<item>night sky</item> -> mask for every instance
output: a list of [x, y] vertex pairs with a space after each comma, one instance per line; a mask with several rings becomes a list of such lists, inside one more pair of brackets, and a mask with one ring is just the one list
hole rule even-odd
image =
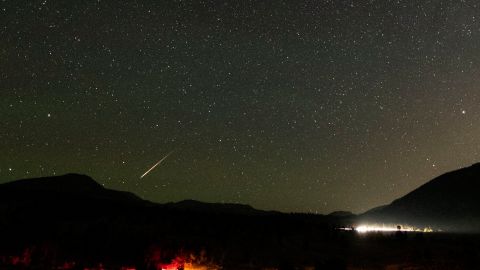
[[[0, 181], [77, 172], [89, 175], [108, 188], [131, 191], [146, 199], [159, 202], [193, 199], [211, 202], [229, 202], [249, 204], [257, 208], [287, 211], [326, 213], [336, 210], [359, 212], [388, 203], [442, 173], [480, 161], [480, 10], [475, 1], [257, 1], [251, 0], [221, 1], [173, 0], [151, 1], [16, 1], [2, 0], [0, 6]], [[142, 174], [171, 151], [171, 155], [141, 180]]]

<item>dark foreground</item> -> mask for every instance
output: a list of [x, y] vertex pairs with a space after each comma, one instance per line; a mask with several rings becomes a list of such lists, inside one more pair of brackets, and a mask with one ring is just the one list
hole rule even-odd
[[354, 224], [355, 216], [328, 216], [304, 214], [288, 214], [256, 210], [246, 205], [208, 204], [191, 201], [169, 204], [157, 204], [142, 200], [133, 194], [105, 189], [90, 178], [78, 174], [58, 177], [22, 180], [0, 185], [0, 269], [92, 269], [155, 270], [272, 269], [411, 269], [480, 269], [480, 234], [418, 233], [362, 234], [352, 231], [335, 230], [337, 226]]
[[181, 246], [172, 239], [167, 239], [168, 245], [159, 242], [140, 249], [130, 243], [118, 246], [109, 246], [108, 241], [87, 247], [80, 242], [79, 246], [60, 246], [48, 242], [15, 249], [3, 249], [0, 258], [0, 269], [131, 269], [202, 270], [225, 269], [371, 269], [479, 269], [480, 255], [480, 235], [435, 233], [423, 234], [418, 233], [398, 234], [388, 234], [376, 233], [362, 234], [351, 232], [330, 231], [310, 235], [307, 231], [308, 239], [300, 235], [254, 236], [238, 235], [230, 239], [207, 241], [200, 245]]

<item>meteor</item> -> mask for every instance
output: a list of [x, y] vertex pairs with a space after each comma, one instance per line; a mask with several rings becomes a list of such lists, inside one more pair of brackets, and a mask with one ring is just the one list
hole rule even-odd
[[170, 152], [160, 160], [148, 170], [142, 175], [140, 176], [140, 180], [141, 179], [149, 173], [159, 165], [175, 151], [173, 150]]

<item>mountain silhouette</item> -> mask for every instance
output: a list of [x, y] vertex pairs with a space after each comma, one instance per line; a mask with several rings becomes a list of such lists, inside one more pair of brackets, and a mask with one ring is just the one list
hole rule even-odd
[[404, 196], [394, 201], [388, 205], [375, 208], [365, 213], [359, 217], [359, 222], [390, 223], [413, 225], [419, 227], [431, 227], [443, 230], [456, 231], [480, 231], [480, 198], [479, 194], [480, 186], [480, 164], [478, 163], [469, 167], [447, 173], [440, 176], [430, 181]]
[[327, 215], [330, 217], [334, 217], [345, 218], [350, 217], [350, 218], [355, 216], [356, 215], [351, 212], [347, 211], [334, 211]]
[[68, 175], [28, 179], [24, 179], [6, 183], [0, 185], [0, 203], [5, 204], [21, 205], [26, 202], [36, 202], [40, 204], [51, 203], [59, 203], [58, 207], [62, 207], [65, 203], [70, 204], [75, 203], [79, 204], [84, 203], [88, 204], [97, 203], [101, 206], [102, 202], [130, 204], [142, 204], [146, 202], [132, 193], [107, 189], [88, 176], [76, 174], [66, 174]]
[[74, 174], [66, 174], [68, 175], [59, 176], [38, 178], [17, 180], [12, 182], [5, 183], [0, 185], [1, 189], [29, 190], [46, 191], [68, 192], [91, 191], [97, 191], [104, 190], [104, 188], [94, 180], [86, 175]]
[[205, 213], [220, 214], [225, 214], [248, 215], [260, 215], [273, 214], [277, 214], [280, 212], [272, 211], [265, 211], [256, 209], [249, 205], [244, 204], [226, 203], [210, 203], [202, 202], [194, 200], [183, 200], [183, 201], [167, 203], [163, 205], [164, 207], [174, 209], [185, 211], [189, 211]]
[[[19, 220], [28, 220], [47, 219], [53, 222], [66, 220], [77, 220], [83, 222], [108, 216], [121, 216], [125, 218], [142, 215], [149, 217], [171, 215], [184, 215], [189, 216], [193, 214], [199, 217], [205, 215], [269, 216], [289, 215], [278, 212], [258, 210], [248, 205], [225, 203], [208, 203], [191, 200], [161, 204], [151, 202], [141, 199], [132, 193], [107, 189], [88, 176], [76, 174], [66, 174], [68, 175], [30, 179], [26, 179], [0, 184], [0, 221], [13, 224]], [[387, 205], [374, 208], [361, 215], [356, 216], [348, 212], [337, 211], [327, 216], [318, 216], [319, 219], [328, 220], [337, 223], [348, 223], [353, 220], [357, 223], [366, 223], [403, 224], [452, 231], [480, 231], [480, 197], [477, 193], [480, 189], [480, 164], [476, 164], [469, 167], [444, 174], [432, 180], [413, 191]]]
[[187, 200], [162, 204], [141, 199], [132, 193], [107, 189], [88, 176], [77, 174], [66, 174], [68, 175], [18, 180], [0, 184], [0, 215], [3, 210], [8, 209], [10, 214], [28, 216], [41, 216], [56, 219], [67, 216], [77, 219], [84, 219], [88, 217], [101, 217], [105, 215], [111, 215], [123, 211], [123, 215], [127, 215], [133, 212], [158, 212], [165, 211], [213, 214], [259, 215], [273, 214], [277, 212], [257, 210], [248, 205], [228, 203], [208, 203], [192, 200]]

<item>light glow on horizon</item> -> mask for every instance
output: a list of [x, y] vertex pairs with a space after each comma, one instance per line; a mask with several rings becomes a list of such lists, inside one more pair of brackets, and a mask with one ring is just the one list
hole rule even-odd
[[379, 225], [373, 224], [375, 225], [360, 225], [356, 227], [350, 228], [340, 228], [340, 230], [351, 231], [355, 231], [359, 233], [381, 232], [387, 232], [385, 233], [392, 232], [423, 232], [427, 233], [429, 232], [433, 232], [433, 229], [429, 227], [426, 227], [422, 229], [406, 225], [400, 225], [396, 226], [390, 225]]

